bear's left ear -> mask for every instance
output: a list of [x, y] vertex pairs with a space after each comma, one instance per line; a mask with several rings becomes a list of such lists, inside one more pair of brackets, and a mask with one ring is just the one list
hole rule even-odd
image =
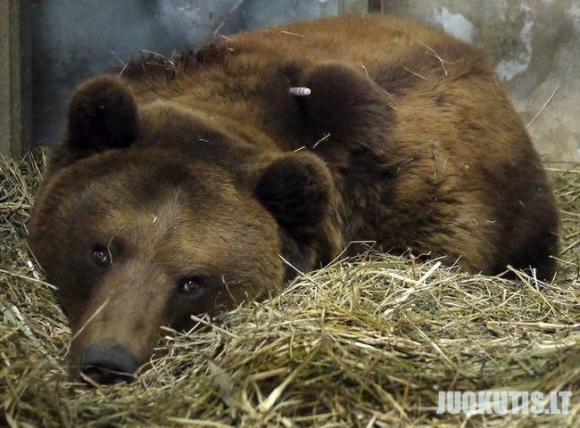
[[65, 144], [67, 150], [81, 152], [87, 155], [93, 152], [102, 151], [111, 148], [120, 148], [129, 146], [136, 139], [138, 124], [138, 112], [136, 102], [130, 89], [118, 78], [111, 76], [101, 76], [89, 80], [83, 84], [73, 93], [68, 106], [68, 120]]
[[[285, 154], [274, 160], [261, 171], [255, 189], [255, 195], [262, 204], [275, 218], [285, 233], [282, 244], [282, 255], [296, 269], [303, 271], [314, 269], [319, 264], [327, 262], [327, 252], [332, 252], [330, 245], [326, 245], [325, 226], [332, 205], [333, 183], [329, 169], [317, 156], [305, 152]], [[297, 272], [292, 269], [287, 269], [287, 279], [294, 277]]]
[[291, 153], [282, 156], [272, 161], [261, 173], [256, 185], [255, 192], [258, 199], [273, 215], [281, 226], [294, 235], [307, 235], [325, 219], [329, 209], [332, 184], [330, 172], [321, 159], [308, 153]]

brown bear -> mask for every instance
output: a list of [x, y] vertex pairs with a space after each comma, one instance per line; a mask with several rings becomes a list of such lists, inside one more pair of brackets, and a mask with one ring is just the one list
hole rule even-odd
[[127, 379], [150, 357], [161, 327], [190, 328], [192, 314], [216, 314], [244, 301], [273, 295], [299, 273], [322, 267], [341, 254], [355, 254], [371, 246], [378, 251], [436, 257], [467, 272], [499, 274], [508, 266], [533, 270], [538, 277], [549, 280], [553, 274], [559, 220], [552, 189], [527, 133], [496, 76], [475, 49], [443, 33], [391, 17], [369, 15], [340, 17], [287, 25], [222, 38], [174, 61], [151, 57], [130, 63], [117, 75], [98, 76], [80, 86], [70, 98], [66, 136], [54, 150], [31, 218], [29, 244], [57, 291], [57, 296], [69, 320], [73, 336], [69, 355], [72, 372], [106, 384]]

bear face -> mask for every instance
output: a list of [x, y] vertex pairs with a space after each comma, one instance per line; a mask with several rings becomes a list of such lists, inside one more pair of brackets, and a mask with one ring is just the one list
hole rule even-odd
[[[370, 242], [380, 251], [434, 257], [469, 273], [500, 274], [509, 266], [529, 270], [542, 279], [550, 279], [555, 273], [559, 218], [552, 189], [524, 127], [491, 70], [473, 48], [444, 34], [390, 17], [350, 16], [293, 24], [221, 39], [169, 66], [146, 60], [126, 66], [124, 77], [100, 76], [81, 85], [71, 96], [65, 139], [54, 148], [31, 218], [29, 246], [48, 275], [69, 318], [73, 336], [69, 355], [72, 372], [106, 384], [126, 379], [150, 356], [160, 327], [189, 328], [191, 315], [216, 314], [245, 301], [273, 294], [298, 273], [321, 267], [340, 255], [351, 255], [367, 249]], [[311, 89], [308, 96], [294, 96], [291, 86]]]
[[[170, 325], [179, 328], [191, 328], [190, 314], [217, 313], [247, 299], [253, 299], [278, 289], [285, 273], [280, 259], [281, 248], [275, 220], [259, 203], [236, 190], [223, 173], [196, 164], [193, 169], [150, 149], [135, 153], [108, 153], [79, 162], [61, 174], [55, 184], [66, 191], [42, 202], [40, 207], [51, 212], [42, 223], [34, 226], [32, 246], [51, 280], [58, 285], [57, 296], [70, 321], [73, 334], [80, 332], [73, 340], [70, 355], [73, 368], [89, 365], [82, 353], [89, 345], [96, 343], [122, 347], [134, 355], [135, 364], [142, 364], [156, 342], [159, 326]], [[83, 171], [92, 170], [90, 180], [83, 180]], [[118, 367], [121, 372], [133, 372], [136, 367]], [[256, 251], [247, 255], [247, 245]]]

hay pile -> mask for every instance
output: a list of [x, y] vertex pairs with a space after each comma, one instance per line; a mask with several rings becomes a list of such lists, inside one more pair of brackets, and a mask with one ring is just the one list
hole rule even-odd
[[[375, 255], [342, 262], [300, 278], [281, 295], [270, 301], [245, 305], [219, 320], [198, 319], [207, 328], [188, 334], [167, 331], [150, 368], [132, 384], [93, 388], [69, 380], [64, 362], [69, 335], [65, 319], [51, 295], [51, 288], [28, 255], [24, 239], [29, 211], [40, 174], [42, 155], [21, 163], [0, 161], [0, 402], [8, 427], [195, 426], [290, 427], [313, 426], [337, 427], [438, 426], [580, 426], [580, 165], [557, 165], [551, 168], [563, 214], [562, 269], [553, 284], [543, 285], [521, 273], [521, 282], [457, 273], [442, 268], [437, 261], [422, 265], [409, 259]], [[492, 390], [545, 391], [572, 391], [568, 415], [436, 414], [439, 390], [475, 391]]]

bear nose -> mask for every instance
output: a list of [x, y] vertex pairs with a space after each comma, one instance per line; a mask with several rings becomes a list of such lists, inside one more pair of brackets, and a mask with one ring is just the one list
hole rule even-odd
[[99, 384], [114, 384], [122, 382], [128, 382], [134, 380], [134, 373], [139, 366], [138, 359], [132, 352], [118, 345], [110, 345], [99, 343], [92, 343], [87, 346], [82, 353], [80, 364], [82, 374]]

